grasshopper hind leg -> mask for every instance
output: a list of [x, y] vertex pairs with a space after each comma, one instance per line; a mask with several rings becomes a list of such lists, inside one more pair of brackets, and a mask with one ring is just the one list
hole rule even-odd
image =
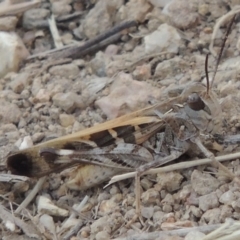
[[191, 141], [197, 145], [199, 149], [203, 152], [206, 157], [211, 159], [214, 166], [216, 167], [224, 173], [228, 178], [232, 180], [236, 179], [236, 176], [226, 167], [223, 164], [216, 160], [216, 159], [213, 153], [206, 148], [202, 143], [199, 137], [196, 137], [191, 139]]

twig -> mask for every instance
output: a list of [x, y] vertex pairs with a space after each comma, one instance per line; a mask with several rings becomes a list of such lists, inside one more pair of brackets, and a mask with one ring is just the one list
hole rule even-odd
[[232, 219], [228, 219], [227, 221], [214, 231], [210, 233], [201, 240], [233, 240], [240, 239], [240, 222], [238, 221], [233, 221]]
[[37, 6], [41, 3], [41, 0], [37, 0], [33, 1], [22, 3], [10, 5], [3, 4], [5, 3], [0, 4], [0, 17], [4, 16], [15, 15], [19, 13], [25, 12], [26, 11]]
[[138, 26], [136, 21], [126, 21], [111, 29], [102, 34], [101, 34], [94, 38], [89, 40], [82, 45], [78, 44], [71, 45], [62, 47], [62, 48], [56, 50], [56, 49], [42, 53], [31, 56], [26, 60], [30, 60], [37, 57], [43, 57], [50, 56], [54, 58], [65, 58], [69, 57], [74, 58], [72, 59], [78, 58], [84, 54], [86, 54], [86, 50], [94, 46], [118, 33], [119, 33], [123, 30], [134, 26]]
[[11, 174], [0, 174], [0, 182], [18, 182], [25, 181], [29, 180], [29, 178], [24, 176], [15, 175]]
[[6, 224], [6, 221], [10, 221], [12, 223], [17, 225], [28, 237], [33, 238], [41, 239], [41, 236], [39, 232], [35, 229], [31, 223], [26, 223], [22, 220], [19, 218], [14, 216], [10, 213], [1, 205], [0, 206], [0, 217]]
[[[75, 213], [77, 212], [81, 212], [82, 209], [87, 202], [89, 198], [89, 196], [85, 196], [84, 198], [79, 205], [73, 207], [73, 209], [76, 211], [72, 211], [72, 212], [68, 219], [62, 224], [61, 229], [57, 232], [61, 232], [65, 227], [66, 225], [67, 227], [68, 223], [70, 220], [71, 219], [75, 218], [77, 214]], [[67, 233], [66, 235], [68, 235]]]
[[[155, 174], [160, 173], [173, 171], [177, 170], [184, 169], [201, 165], [208, 164], [212, 162], [212, 160], [208, 158], [203, 158], [205, 159], [194, 160], [186, 162], [182, 162], [180, 163], [174, 164], [164, 167], [153, 169], [147, 170], [149, 171], [144, 172], [144, 175], [149, 174]], [[132, 172], [124, 174], [118, 175], [117, 175], [111, 178], [110, 182], [104, 187], [106, 187], [113, 183], [126, 179], [130, 178], [135, 177], [136, 173], [137, 172]], [[240, 152], [236, 152], [238, 153], [229, 154], [222, 156], [220, 156], [216, 157], [216, 160], [221, 162], [224, 161], [235, 159], [240, 157]]]
[[221, 25], [227, 21], [236, 14], [240, 12], [240, 6], [238, 5], [236, 6], [229, 12], [218, 19], [216, 24], [215, 24], [213, 32], [211, 37], [211, 41], [209, 47], [209, 49], [211, 53], [213, 56], [217, 56], [217, 54], [213, 47], [215, 38], [216, 38], [217, 32], [219, 29]]
[[63, 44], [57, 28], [56, 23], [54, 16], [53, 14], [51, 17], [51, 18], [48, 19], [49, 27], [52, 35], [53, 41], [54, 39], [54, 44], [56, 48], [60, 48], [63, 47]]
[[75, 19], [75, 18], [79, 17], [85, 13], [81, 11], [78, 11], [70, 14], [57, 17], [56, 20], [58, 23], [61, 22], [63, 22]]
[[22, 209], [26, 208], [28, 205], [40, 190], [41, 190], [42, 186], [44, 183], [46, 179], [46, 176], [45, 176], [41, 178], [40, 178], [32, 190], [29, 194], [19, 206], [16, 210], [15, 213], [20, 213]]
[[112, 239], [113, 240], [150, 240], [159, 239], [163, 240], [166, 239], [167, 236], [178, 236], [183, 237], [187, 235], [190, 231], [197, 231], [205, 233], [208, 233], [222, 226], [221, 224], [217, 224], [215, 225], [207, 225], [195, 227], [192, 227], [180, 229], [168, 231], [160, 231], [152, 232], [137, 234], [131, 236], [123, 237]]

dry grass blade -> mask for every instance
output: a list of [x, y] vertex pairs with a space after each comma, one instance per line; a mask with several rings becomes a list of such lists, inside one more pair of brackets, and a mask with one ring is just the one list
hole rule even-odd
[[33, 226], [31, 223], [26, 223], [22, 220], [19, 218], [14, 216], [10, 213], [1, 205], [0, 206], [0, 217], [2, 220], [2, 221], [6, 223], [8, 221], [13, 224], [17, 225], [25, 234], [31, 238], [39, 239], [43, 239], [41, 237], [41, 234], [37, 232], [37, 231]]
[[214, 27], [213, 34], [212, 32], [211, 42], [209, 46], [209, 49], [211, 53], [213, 56], [217, 56], [217, 54], [213, 47], [215, 38], [216, 38], [217, 32], [221, 25], [227, 21], [233, 16], [240, 12], [240, 6], [238, 5], [234, 7], [231, 11], [224, 15], [220, 18], [218, 20]]
[[224, 38], [221, 48], [220, 52], [217, 59], [217, 63], [216, 63], [214, 72], [211, 84], [212, 87], [214, 81], [217, 70], [222, 56], [226, 41], [228, 37], [232, 27], [236, 14], [235, 14], [232, 19], [227, 29], [227, 31], [224, 37]]
[[4, 2], [0, 4], [0, 17], [5, 16], [12, 15], [16, 15], [16, 14], [24, 12], [30, 9], [38, 6], [41, 2], [41, 0], [36, 0], [34, 1], [28, 2], [16, 4], [10, 5], [5, 4]]
[[33, 199], [41, 189], [47, 177], [48, 176], [43, 176], [45, 177], [40, 178], [32, 190], [29, 194], [21, 204], [16, 210], [15, 213], [20, 213], [22, 209], [26, 208], [28, 205]]

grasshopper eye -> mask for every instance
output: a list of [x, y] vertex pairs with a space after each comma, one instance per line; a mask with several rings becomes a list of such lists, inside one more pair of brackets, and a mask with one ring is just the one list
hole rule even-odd
[[187, 103], [190, 108], [195, 111], [199, 111], [204, 109], [205, 108], [205, 104], [202, 100], [197, 93], [194, 93], [190, 95], [187, 100]]

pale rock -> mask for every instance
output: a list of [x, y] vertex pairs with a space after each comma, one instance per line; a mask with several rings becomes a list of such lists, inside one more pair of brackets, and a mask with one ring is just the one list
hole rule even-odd
[[78, 66], [72, 63], [70, 64], [66, 64], [62, 65], [54, 66], [49, 69], [49, 72], [53, 75], [60, 76], [64, 78], [67, 78], [74, 79], [78, 76], [79, 72], [79, 70]]
[[19, 148], [19, 150], [21, 150], [29, 148], [33, 146], [33, 144], [32, 140], [30, 136], [26, 136], [26, 138], [25, 136]]
[[148, 106], [151, 101], [159, 98], [161, 94], [159, 90], [153, 87], [145, 82], [140, 82], [132, 79], [130, 74], [120, 73], [116, 77], [109, 90], [110, 92], [108, 96], [101, 98], [95, 102], [96, 106], [100, 108], [107, 116], [110, 120], [124, 114], [135, 111], [136, 110]]
[[33, 9], [32, 9], [25, 11], [23, 15], [23, 19], [22, 24], [25, 29], [31, 29], [36, 28], [35, 24], [44, 20], [45, 20], [50, 17], [50, 10], [43, 8], [35, 8]]
[[179, 57], [175, 57], [175, 58], [161, 62], [158, 64], [155, 70], [154, 77], [155, 77], [163, 79], [173, 77], [180, 73], [188, 71], [189, 67], [189, 63], [188, 63]]
[[10, 86], [10, 88], [16, 93], [21, 93], [27, 85], [29, 82], [29, 74], [27, 73], [20, 73], [11, 81]]
[[99, 0], [95, 5], [88, 13], [85, 17], [79, 29], [80, 35], [83, 35], [90, 39], [95, 37], [99, 34], [105, 32], [106, 30], [111, 28], [113, 24], [113, 18], [115, 17], [116, 13], [123, 3], [123, 1], [121, 0], [117, 1], [105, 0]]
[[21, 72], [23, 73], [16, 74], [16, 75], [12, 80], [10, 84], [10, 88], [16, 93], [22, 93], [22, 92], [26, 86], [30, 83], [30, 74], [26, 72]]
[[93, 76], [93, 78], [88, 79], [82, 83], [82, 86], [81, 97], [83, 100], [84, 108], [85, 108], [93, 103], [99, 96], [99, 94], [97, 94], [107, 87], [113, 80], [112, 78], [102, 77], [97, 77]]
[[155, 7], [160, 7], [158, 8], [162, 7], [166, 7], [164, 6], [168, 4], [173, 0], [147, 0]]
[[157, 174], [157, 182], [161, 185], [162, 189], [166, 189], [168, 192], [172, 192], [178, 190], [180, 188], [182, 180], [183, 180], [183, 176], [177, 172], [169, 172], [167, 173], [161, 173]]
[[63, 34], [61, 37], [61, 39], [64, 45], [68, 45], [73, 43], [74, 42], [73, 35], [70, 33], [65, 33], [67, 34]]
[[181, 37], [180, 35], [175, 28], [165, 23], [161, 25], [160, 25], [157, 30], [151, 33], [144, 37], [145, 49], [145, 53], [148, 54], [152, 54], [157, 52], [159, 53], [164, 52], [173, 53], [177, 54], [178, 53], [181, 42]]
[[0, 100], [0, 107], [1, 105], [0, 112], [0, 122], [3, 123], [12, 123], [17, 124], [19, 122], [22, 115], [22, 111], [17, 107], [17, 105], [8, 102], [4, 100]]
[[191, 181], [193, 190], [198, 194], [201, 196], [205, 195], [217, 190], [221, 183], [217, 179], [213, 177], [209, 174], [207, 173], [203, 173], [197, 170], [194, 170], [191, 176]]
[[40, 89], [36, 95], [34, 99], [34, 103], [44, 103], [49, 102], [50, 98], [50, 96], [49, 92], [45, 89]]
[[39, 220], [40, 224], [46, 228], [52, 235], [52, 237], [56, 235], [56, 231], [55, 224], [52, 217], [46, 214], [44, 214], [40, 216]]
[[103, 53], [104, 52], [99, 51], [95, 56], [89, 63], [89, 67], [91, 67], [91, 72], [99, 77], [106, 77], [106, 67], [110, 61], [110, 57]]
[[158, 191], [153, 188], [151, 188], [146, 191], [142, 193], [141, 198], [141, 199], [144, 204], [146, 204], [156, 203], [156, 201], [160, 202], [160, 195]]
[[188, 233], [187, 234], [184, 239], [185, 240], [202, 240], [204, 238], [205, 234], [201, 232], [194, 230], [195, 231], [191, 231]]
[[154, 208], [152, 206], [150, 207], [143, 207], [145, 206], [141, 207], [141, 216], [142, 216], [147, 219], [149, 219], [153, 217], [154, 212]]
[[208, 223], [209, 225], [211, 224], [215, 224], [220, 223], [220, 216], [221, 212], [220, 208], [215, 208], [213, 209], [207, 210], [202, 216], [200, 220], [200, 223]]
[[36, 132], [32, 135], [32, 139], [33, 143], [38, 143], [42, 141], [45, 136], [45, 133], [41, 132]]
[[107, 46], [105, 50], [105, 54], [110, 57], [117, 54], [119, 50], [119, 46], [118, 46], [114, 44], [111, 44]]
[[4, 133], [8, 132], [17, 131], [17, 129], [16, 125], [15, 125], [11, 123], [5, 123], [7, 124], [3, 124], [1, 125], [1, 129]]
[[212, 193], [207, 194], [203, 196], [199, 197], [199, 208], [205, 212], [206, 211], [210, 209], [216, 208], [220, 205], [219, 204], [218, 198], [216, 192], [212, 192]]
[[31, 87], [31, 91], [33, 96], [37, 96], [36, 95], [39, 91], [40, 89], [44, 88], [43, 86], [41, 77], [36, 77], [35, 79], [34, 77]]
[[16, 230], [16, 225], [12, 222], [10, 220], [6, 220], [5, 225], [6, 228], [12, 232], [15, 232]]
[[165, 219], [165, 215], [167, 215], [163, 212], [161, 211], [157, 211], [153, 213], [153, 222], [158, 224], [159, 226]]
[[0, 71], [0, 77], [2, 77], [7, 74], [7, 73], [12, 71], [17, 72], [19, 69], [20, 64], [29, 56], [29, 53], [22, 41], [18, 36], [18, 35], [12, 32], [12, 33], [5, 32], [1, 31], [0, 34], [0, 54], [1, 58]]
[[209, 12], [209, 5], [204, 3], [203, 4], [199, 4], [198, 9], [198, 13], [203, 16], [207, 15]]
[[141, 23], [145, 21], [147, 13], [151, 12], [152, 8], [151, 4], [148, 3], [148, 1], [142, 0], [129, 0], [120, 10], [120, 18], [123, 20], [133, 20], [137, 21]]
[[19, 123], [18, 122], [18, 127], [19, 129], [24, 127], [28, 124], [27, 123], [25, 119], [21, 117]]
[[91, 226], [91, 234], [97, 234], [99, 232], [104, 230], [108, 232], [109, 233], [111, 233], [111, 229], [109, 225], [107, 224], [109, 220], [109, 216], [103, 216], [105, 217], [101, 217], [93, 222]]
[[147, 190], [153, 187], [153, 182], [146, 178], [142, 178], [144, 179], [141, 179], [141, 185], [145, 191], [146, 190]]
[[95, 239], [98, 240], [104, 240], [112, 238], [111, 237], [109, 233], [105, 231], [101, 231], [99, 232], [95, 235]]
[[63, 1], [56, 1], [58, 2], [53, 2], [52, 5], [52, 13], [56, 16], [60, 16], [65, 15], [71, 12], [72, 8], [71, 5], [67, 4], [67, 2]]
[[5, 146], [9, 143], [9, 140], [4, 136], [5, 137], [0, 137], [0, 147]]
[[119, 208], [117, 203], [111, 199], [107, 200], [103, 200], [100, 205], [99, 208], [100, 214], [105, 215], [117, 210], [118, 208], [119, 210]]
[[220, 196], [219, 201], [220, 202], [226, 205], [232, 206], [231, 205], [234, 200], [236, 200], [237, 196], [231, 191], [233, 190], [227, 190], [229, 191], [225, 192]]
[[233, 201], [231, 205], [232, 205], [233, 209], [237, 212], [240, 212], [240, 199], [236, 199], [238, 200]]
[[40, 196], [37, 201], [37, 207], [38, 213], [42, 213], [47, 214], [51, 216], [67, 217], [69, 214], [69, 212], [67, 210], [60, 208], [55, 205], [54, 204], [51, 200], [44, 196]]
[[72, 127], [72, 133], [74, 133], [80, 131], [84, 129], [84, 126], [82, 124], [75, 120]]
[[0, 17], [0, 31], [5, 31], [9, 32], [10, 31], [14, 31], [16, 27], [17, 21], [18, 23], [18, 18], [15, 16], [9, 16], [5, 17]]
[[220, 220], [221, 222], [225, 222], [226, 219], [229, 218], [233, 217], [233, 208], [229, 206], [225, 205], [224, 205], [222, 206], [221, 207]]
[[172, 1], [164, 7], [163, 12], [163, 13], [167, 15], [171, 24], [177, 27], [178, 28], [186, 30], [187, 29], [195, 27], [198, 23], [199, 21], [199, 17], [197, 11], [197, 9], [198, 5], [193, 2], [189, 2], [184, 0], [175, 0], [173, 1]]
[[66, 114], [60, 114], [59, 117], [60, 122], [61, 126], [65, 127], [72, 126], [75, 120], [74, 116]]
[[144, 64], [140, 66], [137, 66], [135, 70], [134, 70], [132, 74], [134, 75], [132, 76], [138, 80], [146, 80], [150, 78], [151, 76], [151, 68], [150, 64]]
[[66, 93], [58, 93], [53, 96], [52, 100], [54, 105], [61, 108], [68, 113], [70, 113], [74, 111], [75, 109], [79, 107], [79, 108], [83, 107], [81, 105], [81, 97], [76, 94], [77, 93], [68, 92]]
[[188, 197], [189, 197], [192, 191], [192, 186], [190, 184], [183, 186], [183, 187], [179, 192], [179, 199], [185, 202], [187, 198]]

